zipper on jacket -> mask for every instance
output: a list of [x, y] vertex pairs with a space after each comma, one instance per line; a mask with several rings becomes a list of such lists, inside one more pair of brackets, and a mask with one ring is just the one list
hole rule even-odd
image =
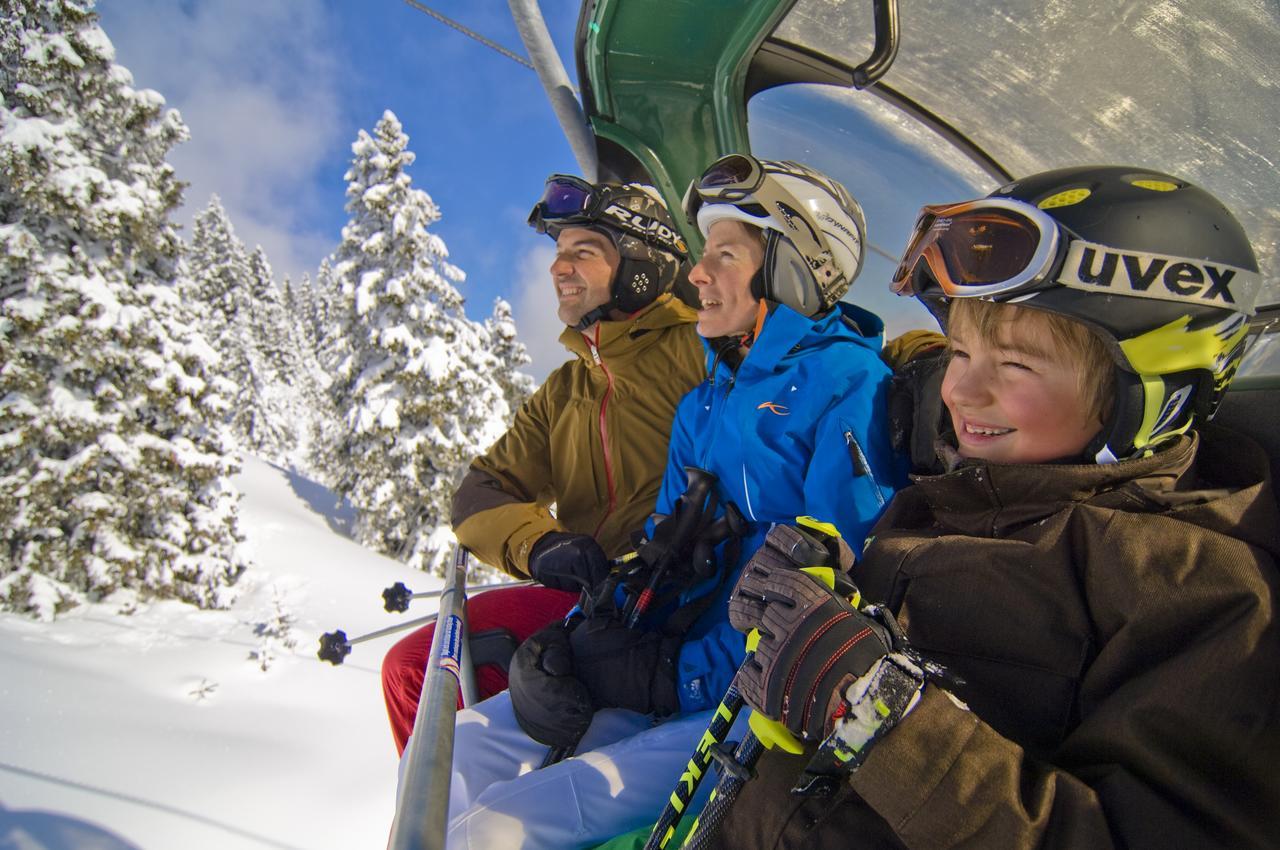
[[874, 474], [864, 453], [851, 430], [845, 430], [844, 435], [856, 477], [868, 477], [875, 496], [881, 508], [885, 507], [886, 501], [875, 479]]
[[607, 385], [605, 393], [602, 398], [598, 424], [601, 441], [608, 496], [608, 505], [592, 537], [598, 537], [601, 529], [616, 507], [616, 496], [606, 418], [607, 408], [614, 386], [612, 376], [599, 353], [598, 344], [600, 330], [597, 324], [595, 342], [587, 338], [587, 343], [594, 362], [600, 367], [606, 377]]

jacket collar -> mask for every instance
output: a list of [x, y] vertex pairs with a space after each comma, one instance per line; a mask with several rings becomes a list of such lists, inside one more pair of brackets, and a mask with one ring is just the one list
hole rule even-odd
[[[651, 305], [623, 321], [602, 321], [590, 333], [590, 338], [602, 357], [610, 358], [634, 349], [639, 341], [649, 332], [696, 321], [696, 312], [669, 293], [663, 293]], [[567, 326], [559, 337], [559, 342], [567, 349], [589, 363], [593, 362], [587, 335]]]
[[[1108, 464], [1001, 464], [978, 460], [959, 460], [947, 474], [911, 477], [941, 524], [962, 533], [984, 536], [1002, 534], [1051, 515], [1071, 504], [1087, 502], [1115, 507], [1145, 505], [1148, 511], [1158, 506], [1172, 506], [1185, 499], [1184, 489], [1194, 463], [1200, 436], [1193, 432], [1150, 456]], [[940, 454], [955, 455], [953, 450], [940, 450]]]
[[[736, 370], [722, 358], [716, 364], [716, 377], [731, 377], [735, 374], [772, 373], [796, 351], [824, 347], [841, 340], [850, 341], [878, 352], [883, 344], [883, 322], [877, 315], [847, 302], [840, 302], [831, 311], [819, 318], [807, 317], [782, 304], [771, 304], [771, 310], [749, 351]], [[708, 339], [703, 343], [714, 356], [714, 348]]]

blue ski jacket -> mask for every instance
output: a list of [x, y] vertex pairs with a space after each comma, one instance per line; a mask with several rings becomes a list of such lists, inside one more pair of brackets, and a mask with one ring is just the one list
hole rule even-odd
[[677, 677], [682, 712], [712, 708], [723, 695], [745, 654], [745, 638], [728, 624], [727, 599], [742, 566], [757, 549], [772, 523], [790, 523], [806, 514], [834, 524], [856, 552], [896, 489], [906, 483], [907, 462], [891, 450], [886, 403], [892, 370], [879, 358], [884, 323], [874, 314], [843, 301], [825, 317], [808, 318], [782, 305], [775, 306], [736, 372], [710, 355], [709, 378], [686, 395], [677, 407], [663, 481], [655, 512], [668, 515], [687, 484], [686, 465], [715, 473], [718, 499], [734, 503], [750, 524], [738, 556], [722, 582], [711, 579], [685, 593], [684, 602], [714, 591], [718, 597], [690, 628], [678, 655]]

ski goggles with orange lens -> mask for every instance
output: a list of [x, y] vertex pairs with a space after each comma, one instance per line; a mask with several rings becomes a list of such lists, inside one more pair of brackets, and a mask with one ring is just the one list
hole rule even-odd
[[898, 295], [918, 295], [928, 286], [923, 274], [926, 269], [945, 295], [956, 297], [979, 297], [1034, 287], [1048, 279], [1059, 259], [1059, 245], [1065, 236], [1060, 224], [1037, 207], [1019, 201], [999, 199], [982, 199], [949, 205], [928, 205], [922, 208], [901, 261], [892, 278], [891, 287]]

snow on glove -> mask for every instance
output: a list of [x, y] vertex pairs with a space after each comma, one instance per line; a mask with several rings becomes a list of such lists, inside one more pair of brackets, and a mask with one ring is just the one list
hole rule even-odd
[[882, 623], [862, 613], [825, 584], [798, 569], [813, 562], [812, 534], [787, 526], [776, 526], [744, 569], [729, 601], [729, 622], [742, 633], [759, 630], [759, 641], [752, 659], [741, 668], [736, 682], [751, 707], [783, 723], [792, 733], [809, 740], [822, 740], [831, 732], [834, 714], [841, 709], [846, 689], [894, 649], [893, 633]]
[[530, 551], [529, 567], [532, 578], [547, 587], [564, 591], [591, 590], [609, 575], [610, 567], [607, 557], [595, 539], [587, 535], [558, 532], [549, 532], [540, 537]]

